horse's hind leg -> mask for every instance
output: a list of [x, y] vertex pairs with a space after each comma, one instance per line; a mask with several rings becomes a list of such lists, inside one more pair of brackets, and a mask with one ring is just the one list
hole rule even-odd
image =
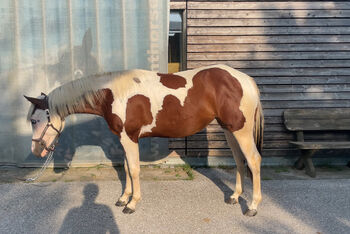
[[253, 199], [251, 204], [245, 215], [250, 216], [255, 216], [257, 213], [257, 208], [262, 199], [261, 192], [260, 169], [261, 161], [261, 157], [256, 147], [254, 140], [253, 134], [253, 130], [245, 126], [244, 128], [238, 131], [234, 132], [234, 135], [238, 143], [243, 154], [247, 161], [249, 167], [252, 173], [253, 179]]
[[241, 154], [243, 154], [241, 152], [237, 150], [238, 146], [237, 142], [234, 138], [233, 133], [228, 130], [224, 129], [225, 136], [229, 146], [231, 150], [237, 166], [236, 177], [236, 181], [235, 190], [233, 194], [232, 194], [227, 202], [231, 204], [235, 204], [238, 203], [239, 196], [242, 194], [244, 185], [244, 160]]

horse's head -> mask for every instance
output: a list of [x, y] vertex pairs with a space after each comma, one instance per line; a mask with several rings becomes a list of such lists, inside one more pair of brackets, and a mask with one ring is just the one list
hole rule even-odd
[[57, 115], [50, 115], [48, 96], [42, 93], [40, 97], [36, 98], [29, 97], [25, 96], [26, 99], [32, 103], [28, 113], [28, 120], [31, 121], [32, 129], [33, 133], [32, 140], [32, 148], [31, 146], [32, 153], [38, 157], [45, 157], [50, 151], [54, 151], [54, 149], [64, 125], [64, 121]]

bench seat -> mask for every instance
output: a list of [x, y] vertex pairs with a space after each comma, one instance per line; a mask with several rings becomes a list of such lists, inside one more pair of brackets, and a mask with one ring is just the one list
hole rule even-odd
[[350, 141], [336, 142], [305, 142], [291, 141], [290, 144], [295, 145], [297, 148], [302, 149], [350, 149]]

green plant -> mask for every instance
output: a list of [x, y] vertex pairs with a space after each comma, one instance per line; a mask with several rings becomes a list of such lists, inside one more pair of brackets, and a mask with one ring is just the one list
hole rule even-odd
[[289, 169], [286, 167], [277, 167], [273, 170], [277, 173], [286, 172], [289, 172]]
[[272, 178], [265, 176], [264, 177], [263, 175], [262, 180], [272, 180]]
[[194, 179], [194, 175], [191, 167], [189, 164], [185, 164], [183, 167], [183, 169], [186, 173], [188, 176], [187, 180], [188, 178], [188, 180], [192, 180]]

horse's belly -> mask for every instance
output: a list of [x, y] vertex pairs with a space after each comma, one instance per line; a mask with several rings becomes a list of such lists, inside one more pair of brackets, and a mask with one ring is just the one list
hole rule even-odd
[[182, 106], [177, 98], [173, 96], [169, 95], [164, 100], [163, 105], [163, 109], [159, 111], [156, 117], [156, 124], [154, 128], [149, 133], [145, 133], [145, 136], [170, 137], [183, 137], [195, 134], [196, 133], [201, 130], [209, 124], [215, 117], [214, 110], [205, 103], [206, 102], [201, 101], [194, 103], [185, 102], [184, 106]]
[[194, 134], [198, 132], [208, 125], [213, 119], [214, 118], [208, 118], [204, 120], [203, 119], [199, 120], [197, 120], [199, 119], [195, 117], [191, 119], [179, 119], [175, 120], [173, 119], [169, 120], [169, 122], [159, 125], [154, 128], [153, 128], [151, 133], [147, 134], [148, 136], [163, 137], [168, 137], [177, 138], [189, 136]]

